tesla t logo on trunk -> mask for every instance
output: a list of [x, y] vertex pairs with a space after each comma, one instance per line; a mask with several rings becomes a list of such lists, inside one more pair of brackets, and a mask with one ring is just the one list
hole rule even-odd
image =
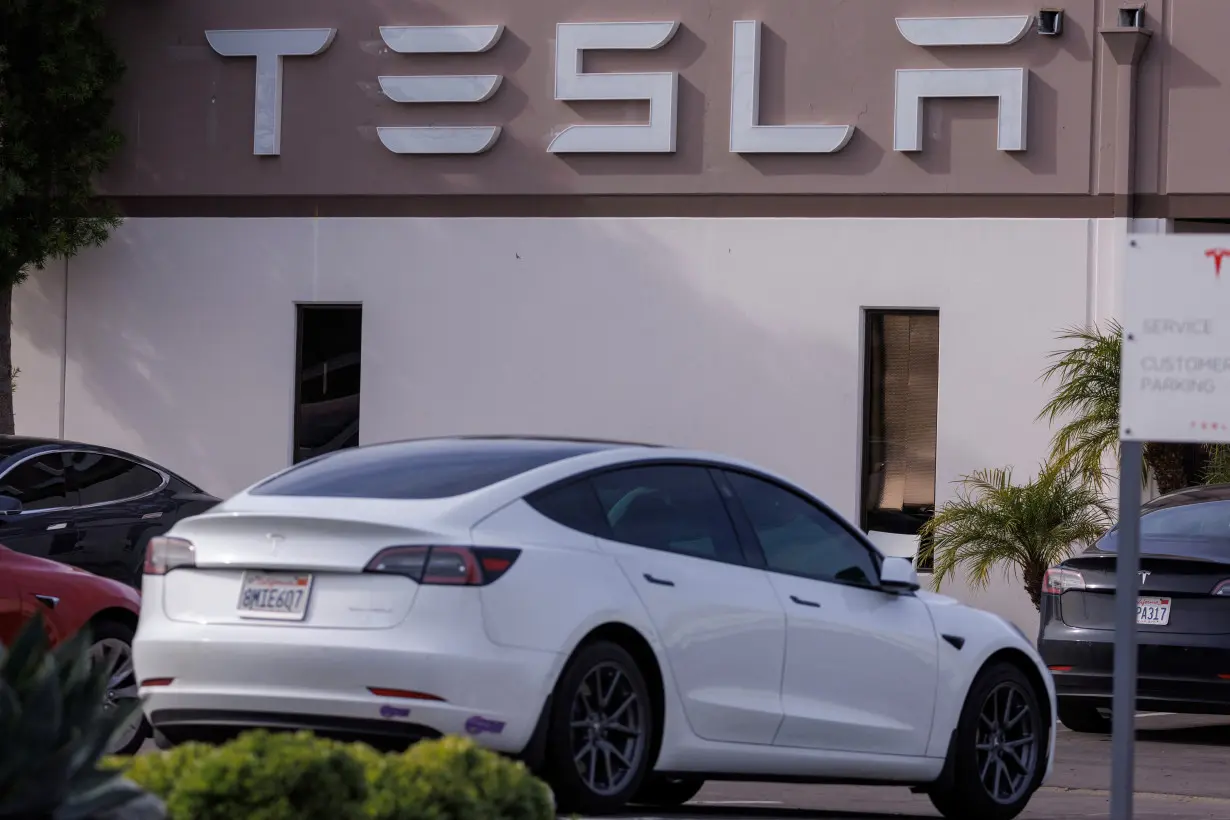
[[284, 540], [284, 536], [274, 533], [269, 533], [267, 536], [271, 553], [276, 553]]
[[1151, 573], [1150, 571], [1139, 571], [1140, 583], [1143, 585]]

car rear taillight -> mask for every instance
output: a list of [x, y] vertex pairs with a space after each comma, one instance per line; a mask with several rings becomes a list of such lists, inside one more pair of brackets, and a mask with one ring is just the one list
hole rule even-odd
[[367, 572], [403, 575], [421, 584], [443, 585], [484, 586], [495, 581], [509, 570], [520, 554], [520, 550], [505, 548], [445, 546], [402, 546], [386, 548], [376, 555], [365, 568]]
[[1227, 579], [1216, 585], [1211, 594], [1215, 596], [1221, 596], [1230, 597], [1230, 579]]
[[1083, 577], [1078, 571], [1060, 568], [1051, 568], [1045, 573], [1042, 584], [1042, 594], [1060, 595], [1067, 590], [1085, 590], [1085, 583]]
[[181, 538], [162, 536], [150, 538], [147, 546], [143, 573], [151, 575], [163, 575], [176, 567], [195, 567], [195, 548], [192, 542]]

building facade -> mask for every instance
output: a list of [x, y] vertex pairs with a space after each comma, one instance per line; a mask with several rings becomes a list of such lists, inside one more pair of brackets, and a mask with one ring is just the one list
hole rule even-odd
[[[228, 494], [294, 461], [340, 445], [475, 431], [644, 439], [729, 452], [789, 474], [865, 527], [887, 552], [913, 555], [919, 526], [964, 473], [990, 466], [1032, 473], [1047, 453], [1051, 430], [1036, 418], [1050, 392], [1039, 378], [1062, 329], [1116, 317], [1121, 243], [1128, 232], [1203, 230], [1230, 214], [1230, 55], [1218, 34], [1230, 27], [1230, 4], [1217, 0], [1067, 0], [1061, 14], [1022, 0], [532, 0], [415, 0], [399, 4], [166, 0], [116, 4], [111, 24], [129, 67], [116, 115], [128, 142], [99, 187], [128, 217], [107, 245], [33, 275], [15, 296], [18, 431], [118, 445], [162, 462], [216, 493]], [[1036, 629], [1036, 615], [1013, 577], [977, 593], [959, 581], [944, 590]]]

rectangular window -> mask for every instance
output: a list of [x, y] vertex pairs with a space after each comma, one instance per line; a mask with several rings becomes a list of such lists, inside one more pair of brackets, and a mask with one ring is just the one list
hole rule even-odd
[[[934, 515], [938, 413], [939, 343], [939, 314], [935, 311], [904, 311], [870, 310], [865, 312], [863, 458], [861, 493], [861, 528], [892, 555], [917, 549], [919, 528]], [[930, 566], [919, 563], [918, 570], [930, 570]]]
[[362, 307], [358, 305], [299, 304], [297, 308], [297, 344], [293, 463], [297, 463], [325, 453], [359, 445], [360, 382], [362, 327]]

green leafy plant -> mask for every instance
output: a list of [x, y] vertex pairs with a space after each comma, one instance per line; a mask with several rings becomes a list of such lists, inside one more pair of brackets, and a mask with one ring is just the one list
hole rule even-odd
[[963, 569], [972, 587], [986, 589], [993, 571], [998, 567], [1006, 577], [1013, 568], [1020, 570], [1023, 585], [1036, 609], [1040, 606], [1041, 584], [1046, 570], [1069, 556], [1076, 545], [1091, 544], [1109, 528], [1113, 513], [1096, 489], [1083, 480], [1079, 470], [1051, 462], [1043, 466], [1039, 474], [1025, 484], [1013, 484], [1011, 468], [982, 470], [959, 479], [956, 498], [942, 506], [924, 526], [923, 553], [934, 561], [933, 587], [938, 590], [943, 582]]
[[165, 801], [171, 820], [388, 820], [555, 820], [554, 802], [550, 789], [523, 765], [457, 736], [422, 742], [400, 754], [386, 754], [360, 743], [347, 744], [315, 737], [309, 733], [276, 734], [256, 730], [218, 747], [189, 743], [169, 751], [127, 759], [115, 758], [106, 763]]
[[198, 747], [185, 752], [171, 752], [163, 764], [138, 762], [128, 769], [128, 776], [145, 787], [163, 792], [172, 820], [359, 820], [364, 817], [363, 807], [367, 794], [364, 769], [345, 745], [315, 737], [308, 732], [286, 733], [251, 731], [216, 749]]
[[378, 761], [368, 756], [370, 793], [367, 815], [372, 820], [551, 820], [555, 817], [554, 802], [550, 789], [521, 763], [506, 758], [478, 746], [466, 738], [452, 736], [417, 744], [401, 755], [389, 755]]
[[[1043, 382], [1057, 381], [1054, 392], [1038, 417], [1052, 423], [1063, 420], [1052, 439], [1051, 458], [1058, 465], [1075, 469], [1081, 477], [1104, 490], [1117, 475], [1117, 470], [1106, 470], [1106, 461], [1119, 461], [1122, 327], [1112, 319], [1104, 329], [1077, 327], [1066, 330], [1059, 337], [1060, 341], [1074, 342], [1075, 346], [1051, 353], [1051, 363], [1043, 373]], [[1166, 493], [1199, 483], [1210, 457], [1209, 448], [1201, 444], [1148, 442], [1143, 451], [1142, 485], [1152, 475], [1160, 492]]]
[[1119, 452], [1119, 423], [1122, 329], [1117, 322], [1111, 320], [1106, 329], [1077, 327], [1066, 330], [1058, 337], [1060, 341], [1076, 343], [1073, 347], [1050, 354], [1051, 362], [1042, 375], [1043, 382], [1057, 381], [1056, 389], [1038, 417], [1052, 424], [1064, 420], [1052, 438], [1051, 460], [1058, 467], [1073, 469], [1083, 478], [1100, 487], [1109, 481], [1105, 463], [1111, 455], [1117, 463]]
[[119, 219], [113, 208], [93, 197], [93, 178], [107, 167], [121, 145], [121, 136], [112, 123], [112, 91], [124, 73], [123, 63], [100, 25], [108, 4], [105, 0], [3, 0], [0, 4], [0, 268], [0, 433], [13, 433], [11, 334], [12, 291], [24, 280], [30, 268], [42, 268], [48, 261], [71, 256], [87, 246], [102, 244]]
[[95, 666], [89, 656], [90, 636], [87, 629], [52, 650], [42, 617], [37, 614], [25, 626], [8, 649], [0, 648], [0, 791], [0, 816], [44, 820], [91, 820], [105, 816], [123, 818], [122, 810], [135, 804], [147, 806], [142, 790], [119, 773], [98, 766], [110, 737], [140, 704], [133, 703], [105, 712], [104, 701], [108, 683], [106, 671]]
[[1225, 484], [1230, 483], [1230, 445], [1215, 445], [1209, 448], [1209, 458], [1202, 476], [1204, 484]]

